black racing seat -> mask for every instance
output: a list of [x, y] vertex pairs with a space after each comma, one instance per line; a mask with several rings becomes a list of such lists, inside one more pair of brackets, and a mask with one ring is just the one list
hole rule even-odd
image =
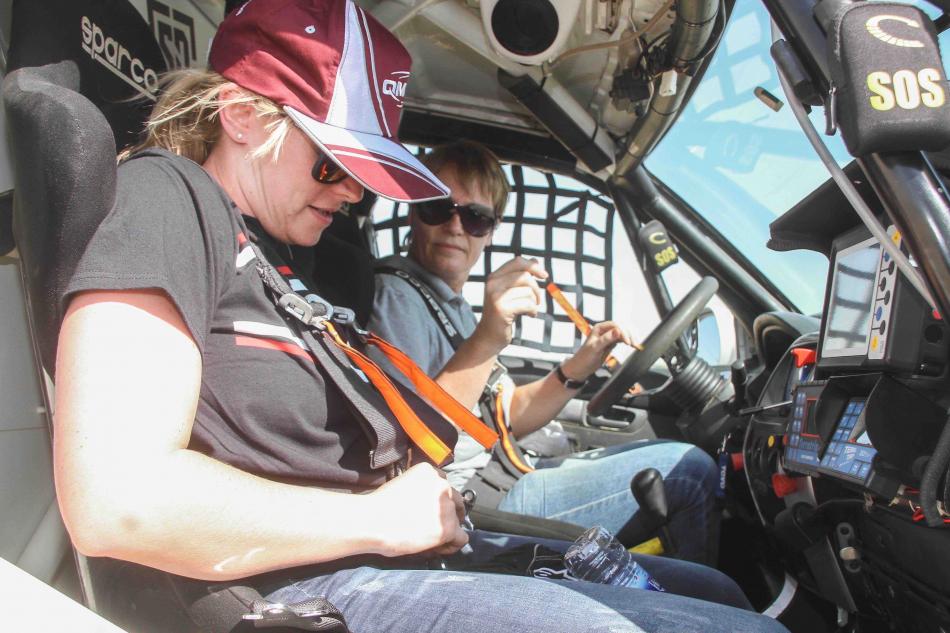
[[[13, 233], [20, 257], [30, 324], [43, 368], [53, 377], [58, 335], [65, 307], [58, 301], [93, 233], [115, 204], [116, 168], [116, 136], [125, 144], [134, 140], [150, 108], [149, 102], [130, 101], [113, 72], [83, 49], [78, 38], [80, 27], [124, 34], [132, 55], [161, 70], [165, 67], [148, 25], [126, 0], [48, 0], [44, 2], [18, 1], [13, 8], [14, 33], [3, 91], [14, 172]], [[85, 601], [88, 607], [129, 630], [182, 633], [213, 630], [252, 630], [251, 623], [241, 623], [241, 617], [262, 600], [260, 590], [270, 590], [266, 576], [254, 580], [260, 583], [209, 585], [142, 566], [106, 558], [87, 558], [76, 553], [76, 562]], [[56, 30], [68, 24], [68, 37]]]
[[[9, 121], [15, 177], [14, 232], [22, 260], [32, 326], [45, 369], [52, 375], [58, 334], [64, 309], [57, 301], [94, 231], [115, 204], [116, 152], [111, 130], [101, 111], [77, 91], [79, 74], [74, 63], [67, 60], [41, 67], [25, 67], [11, 73], [4, 79], [3, 98]], [[260, 590], [277, 589], [278, 578], [263, 576], [237, 583], [211, 584], [108, 558], [87, 558], [77, 554], [77, 564], [87, 606], [127, 629], [174, 633], [251, 629], [251, 625], [240, 620], [258, 602], [263, 602]]]

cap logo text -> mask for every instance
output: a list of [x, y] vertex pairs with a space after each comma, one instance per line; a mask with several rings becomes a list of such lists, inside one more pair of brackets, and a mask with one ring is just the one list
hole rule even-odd
[[409, 72], [403, 71], [395, 71], [391, 73], [392, 79], [385, 79], [382, 83], [382, 90], [383, 94], [392, 97], [396, 102], [398, 107], [402, 107], [403, 98], [404, 98], [407, 86], [407, 80], [409, 76]]

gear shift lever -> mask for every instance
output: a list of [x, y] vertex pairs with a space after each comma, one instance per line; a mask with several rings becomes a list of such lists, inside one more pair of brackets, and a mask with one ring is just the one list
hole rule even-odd
[[656, 468], [649, 468], [636, 473], [631, 482], [631, 490], [639, 506], [639, 510], [616, 534], [619, 541], [628, 547], [638, 545], [659, 535], [664, 544], [664, 550], [668, 552], [672, 551], [673, 544], [665, 527], [668, 521], [669, 511], [662, 475]]
[[631, 490], [640, 507], [639, 513], [645, 513], [644, 526], [654, 531], [666, 523], [668, 518], [668, 508], [663, 479], [659, 471], [653, 467], [639, 471], [633, 478], [631, 484]]

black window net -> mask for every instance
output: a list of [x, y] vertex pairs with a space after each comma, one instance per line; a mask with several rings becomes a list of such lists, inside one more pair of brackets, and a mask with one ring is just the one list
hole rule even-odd
[[[571, 178], [519, 166], [504, 166], [512, 190], [502, 222], [496, 229], [491, 243], [475, 265], [463, 293], [477, 314], [481, 312], [484, 280], [488, 275], [516, 255], [537, 258], [568, 300], [592, 323], [612, 319], [608, 290], [612, 287], [613, 204], [604, 195]], [[573, 352], [580, 344], [582, 336], [563, 310], [546, 292], [542, 311], [537, 317], [522, 317], [516, 324], [512, 345], [548, 353], [565, 354]], [[409, 230], [407, 205], [380, 200], [372, 210], [379, 257], [397, 252], [405, 253], [405, 245]]]

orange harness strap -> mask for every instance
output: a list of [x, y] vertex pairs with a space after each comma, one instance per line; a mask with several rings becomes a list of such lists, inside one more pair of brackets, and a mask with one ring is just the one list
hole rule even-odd
[[[570, 303], [556, 284], [551, 282], [546, 285], [546, 290], [564, 311], [584, 337], [589, 336], [592, 329], [588, 322], [574, 306]], [[605, 359], [604, 364], [611, 370], [619, 365], [618, 359], [611, 354]]]
[[[410, 439], [437, 465], [443, 466], [453, 451], [424, 423], [407, 403], [387, 375], [369, 358], [354, 348], [341, 337], [331, 322], [325, 322], [326, 329], [334, 343], [360, 368], [380, 393]], [[498, 438], [497, 434], [480, 422], [466, 409], [445, 392], [406, 356], [396, 348], [369, 332], [367, 342], [377, 345], [403, 373], [407, 375], [422, 395], [431, 401], [447, 419], [459, 426], [487, 448], [491, 447]]]
[[326, 329], [334, 342], [364, 373], [380, 393], [402, 427], [409, 437], [435, 464], [442, 466], [452, 454], [452, 450], [431, 430], [422, 421], [407, 403], [397, 389], [386, 375], [374, 362], [347, 343], [338, 333], [332, 323], [325, 322]]
[[452, 422], [467, 433], [486, 449], [490, 449], [499, 438], [497, 434], [460, 403], [431, 378], [410, 358], [403, 352], [374, 333], [367, 333], [366, 342], [379, 348], [396, 368], [404, 374], [413, 384], [421, 395], [434, 405]]
[[532, 466], [523, 462], [518, 454], [513, 448], [504, 413], [502, 391], [501, 385], [498, 385], [495, 406], [496, 425], [499, 430], [501, 446], [503, 450], [513, 466], [523, 473], [529, 473], [535, 470]]

